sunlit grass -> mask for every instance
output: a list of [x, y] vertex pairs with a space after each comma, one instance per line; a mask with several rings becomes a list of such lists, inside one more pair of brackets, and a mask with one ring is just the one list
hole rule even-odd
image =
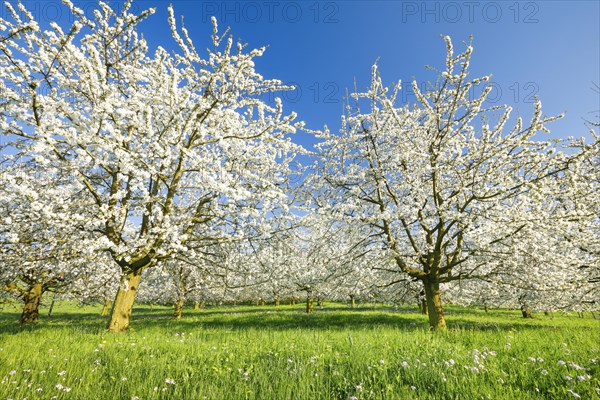
[[99, 317], [100, 307], [78, 307], [68, 304], [58, 304], [52, 319], [45, 318], [34, 327], [17, 327], [18, 311], [8, 306], [0, 314], [0, 398], [115, 399], [349, 399], [459, 399], [492, 398], [496, 399], [563, 398], [600, 398], [600, 322], [588, 316], [583, 319], [573, 315], [538, 316], [532, 320], [521, 319], [516, 311], [492, 310], [488, 315], [481, 310], [447, 307], [448, 332], [432, 334], [428, 331], [426, 317], [409, 308], [364, 306], [353, 310], [342, 304], [329, 304], [312, 315], [304, 315], [301, 306], [247, 306], [211, 308], [201, 311], [186, 310], [183, 321], [172, 321], [170, 308], [145, 306], [135, 309], [131, 332], [124, 334], [108, 334], [104, 332], [105, 320]]

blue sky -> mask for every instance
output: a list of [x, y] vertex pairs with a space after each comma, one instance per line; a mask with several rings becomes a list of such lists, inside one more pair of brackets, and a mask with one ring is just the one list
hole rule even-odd
[[[208, 47], [211, 33], [210, 16], [216, 16], [222, 29], [229, 26], [234, 38], [240, 38], [252, 48], [267, 45], [269, 50], [257, 62], [257, 70], [266, 77], [279, 79], [297, 85], [298, 90], [282, 94], [287, 111], [295, 110], [308, 127], [315, 129], [327, 124], [335, 130], [338, 126], [346, 89], [352, 90], [355, 79], [359, 89], [365, 89], [369, 83], [371, 66], [377, 59], [384, 82], [391, 83], [401, 79], [407, 89], [403, 98], [409, 101], [414, 99], [407, 84], [413, 79], [422, 82], [436, 78], [424, 65], [443, 67], [446, 46], [439, 35], [451, 35], [456, 50], [463, 49], [462, 42], [473, 36], [474, 54], [470, 68], [474, 75], [493, 74], [495, 102], [512, 104], [516, 113], [528, 118], [531, 114], [533, 94], [541, 99], [545, 113], [552, 115], [567, 111], [566, 119], [550, 125], [553, 137], [581, 136], [586, 134], [583, 118], [594, 119], [594, 110], [600, 110], [600, 96], [590, 88], [600, 83], [600, 1], [433, 1], [250, 1], [138, 0], [133, 3], [137, 9], [156, 7], [158, 12], [141, 26], [151, 45], [172, 46], [167, 21], [167, 5], [172, 2], [178, 17], [184, 16], [185, 24], [199, 48]], [[34, 8], [43, 19], [68, 20], [64, 14], [59, 19], [51, 1], [25, 1], [26, 6]], [[307, 145], [311, 142], [309, 135], [299, 134], [296, 140]], [[91, 7], [95, 2], [73, 0], [78, 6]], [[112, 1], [116, 7], [123, 2]]]

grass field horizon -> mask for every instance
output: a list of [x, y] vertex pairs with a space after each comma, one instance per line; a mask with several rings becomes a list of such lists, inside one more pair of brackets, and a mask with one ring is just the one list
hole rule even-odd
[[583, 319], [575, 313], [536, 314], [534, 319], [523, 319], [518, 310], [492, 309], [487, 313], [482, 309], [447, 306], [445, 310], [449, 328], [447, 332], [429, 332], [427, 318], [411, 306], [399, 307], [365, 304], [353, 309], [342, 303], [327, 303], [310, 316], [303, 312], [303, 305], [215, 306], [202, 310], [185, 309], [182, 321], [172, 320], [172, 307], [140, 305], [135, 307], [130, 332], [110, 335], [105, 331], [106, 319], [100, 316], [101, 305], [80, 306], [67, 302], [57, 302], [51, 319], [47, 317], [47, 308], [41, 308], [41, 322], [31, 326], [17, 326], [20, 310], [16, 304], [0, 304], [0, 399], [23, 399], [387, 399], [461, 399], [600, 398], [600, 322], [587, 313]]

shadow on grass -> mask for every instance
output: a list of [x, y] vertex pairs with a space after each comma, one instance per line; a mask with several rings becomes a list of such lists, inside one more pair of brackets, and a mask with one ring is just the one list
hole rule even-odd
[[[159, 306], [152, 307], [143, 305], [134, 309], [130, 328], [135, 331], [165, 329], [192, 330], [200, 328], [212, 330], [271, 330], [280, 331], [300, 329], [309, 330], [335, 330], [374, 329], [382, 326], [407, 331], [428, 330], [427, 316], [410, 307], [395, 308], [365, 305], [354, 309], [341, 304], [332, 304], [321, 309], [317, 307], [314, 313], [309, 315], [305, 313], [302, 305], [286, 306], [221, 306], [198, 310], [185, 309], [182, 320], [177, 321], [172, 318], [172, 308]], [[525, 320], [518, 318], [518, 314], [503, 310], [486, 314], [479, 310], [456, 307], [448, 307], [446, 322], [450, 330], [464, 330], [487, 331], [545, 329], [560, 327], [562, 323], [541, 319]], [[105, 330], [107, 317], [101, 317], [98, 313], [73, 307], [67, 311], [56, 311], [51, 319], [41, 313], [40, 323], [27, 326], [18, 326], [19, 313], [0, 311], [0, 334], [16, 334], [23, 331], [30, 331], [71, 328], [89, 333], [99, 333]]]

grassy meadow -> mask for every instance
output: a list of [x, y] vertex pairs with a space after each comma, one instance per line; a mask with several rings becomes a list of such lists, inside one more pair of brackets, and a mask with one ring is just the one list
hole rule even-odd
[[0, 399], [353, 399], [600, 399], [600, 322], [589, 315], [536, 314], [534, 319], [522, 319], [518, 311], [492, 310], [488, 313], [474, 308], [446, 307], [448, 332], [429, 332], [426, 317], [410, 307], [400, 308], [366, 305], [353, 309], [343, 304], [328, 303], [311, 315], [303, 314], [303, 306], [227, 306], [185, 311], [182, 321], [171, 320], [171, 308], [142, 306], [135, 307], [131, 331], [124, 334], [107, 334], [99, 306], [80, 307], [69, 303], [58, 303], [50, 320], [43, 309], [41, 322], [33, 326], [18, 326], [19, 309], [14, 304], [0, 304]]

